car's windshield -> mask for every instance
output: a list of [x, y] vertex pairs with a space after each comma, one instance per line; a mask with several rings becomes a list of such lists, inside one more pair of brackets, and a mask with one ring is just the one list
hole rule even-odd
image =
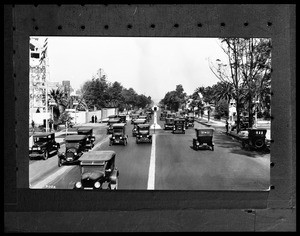
[[104, 166], [105, 165], [85, 165], [87, 166], [82, 166], [81, 171], [83, 173], [99, 172], [103, 172], [105, 171]]
[[169, 123], [174, 123], [174, 120], [172, 119], [168, 119], [167, 118], [166, 123], [171, 124]]
[[81, 145], [77, 142], [73, 142], [70, 141], [66, 142], [66, 148], [79, 148], [79, 145]]
[[115, 135], [121, 135], [123, 133], [123, 129], [118, 129], [114, 128], [113, 131]]
[[48, 141], [47, 137], [35, 137], [34, 140], [35, 144], [37, 142], [47, 142]]
[[144, 134], [148, 134], [149, 132], [149, 130], [147, 129], [139, 129], [139, 133]]

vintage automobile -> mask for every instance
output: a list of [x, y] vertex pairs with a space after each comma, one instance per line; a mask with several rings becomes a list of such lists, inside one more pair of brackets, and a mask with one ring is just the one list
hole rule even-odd
[[125, 130], [125, 123], [117, 123], [112, 125], [112, 136], [110, 138], [109, 146], [113, 145], [114, 144], [121, 144], [121, 143], [125, 146], [127, 145], [128, 139], [128, 135], [126, 135]]
[[165, 130], [169, 129], [173, 129], [174, 123], [174, 118], [168, 117], [170, 118], [165, 118], [165, 122], [164, 127]]
[[59, 147], [60, 149], [60, 144], [55, 141], [55, 133], [51, 132], [47, 132], [45, 133], [34, 134], [33, 137], [33, 144], [31, 148], [29, 150], [29, 159], [33, 159], [37, 157], [44, 158], [42, 159], [47, 160], [50, 155], [56, 153], [58, 153]]
[[77, 163], [80, 156], [85, 152], [90, 150], [86, 146], [87, 135], [69, 135], [65, 137], [65, 152], [61, 153], [58, 153], [58, 167], [60, 167], [65, 163], [70, 164]]
[[[240, 129], [241, 131], [246, 130], [248, 130], [249, 127], [250, 129], [249, 124], [249, 116], [241, 116], [240, 121]], [[236, 120], [232, 126], [231, 124], [231, 131], [234, 131], [237, 127], [237, 122]], [[253, 120], [254, 122], [254, 118], [253, 116]]]
[[138, 144], [142, 142], [147, 142], [152, 143], [152, 135], [150, 135], [150, 124], [138, 124], [137, 126], [136, 143]]
[[94, 147], [95, 137], [94, 135], [93, 137], [93, 128], [85, 127], [81, 127], [77, 129], [77, 134], [80, 135], [87, 135], [86, 146], [87, 148], [92, 149]]
[[148, 122], [150, 121], [150, 120], [147, 115], [141, 115], [140, 114], [139, 119], [145, 119], [147, 123]]
[[146, 114], [147, 115], [149, 120], [152, 118], [152, 112], [151, 111], [147, 111]]
[[176, 133], [180, 132], [181, 133], [185, 133], [185, 127], [186, 127], [185, 123], [185, 119], [183, 118], [176, 118], [175, 120], [174, 118], [174, 123], [172, 133]]
[[162, 121], [164, 121], [167, 115], [168, 114], [164, 111], [165, 112], [160, 113], [160, 118], [158, 118]]
[[132, 130], [132, 136], [135, 137], [137, 133], [137, 125], [140, 124], [145, 124], [146, 123], [146, 119], [142, 119], [138, 118], [140, 119], [136, 119], [133, 124], [134, 124], [134, 126]]
[[193, 139], [193, 146], [194, 150], [198, 150], [205, 147], [210, 147], [212, 151], [214, 151], [214, 147], [213, 138], [214, 129], [212, 128], [198, 128], [200, 129], [195, 129], [196, 133], [196, 138]]
[[131, 124], [134, 124], [134, 121], [139, 118], [139, 114], [135, 114], [137, 113], [131, 115]]
[[115, 162], [116, 152], [109, 150], [104, 150], [102, 151], [91, 151], [83, 154], [79, 159], [80, 163], [80, 169], [81, 177], [80, 181], [76, 182], [73, 189], [80, 190], [118, 190], [118, 180], [119, 172], [115, 166]]
[[266, 148], [266, 134], [267, 130], [265, 129], [256, 129], [252, 128], [254, 129], [248, 129], [248, 137], [242, 137], [242, 147], [245, 148], [246, 146], [246, 145], [251, 148], [253, 148], [259, 150], [264, 150], [262, 149]]
[[113, 131], [112, 125], [117, 123], [121, 123], [121, 119], [119, 118], [112, 118], [114, 119], [110, 119], [108, 122], [109, 127], [107, 129], [107, 134], [112, 134], [112, 130]]
[[194, 116], [187, 116], [186, 118], [186, 122], [188, 127], [194, 127]]
[[122, 123], [126, 123], [124, 124], [128, 123], [126, 121], [126, 115], [124, 114], [120, 114], [119, 113], [118, 118], [120, 118], [120, 122]]

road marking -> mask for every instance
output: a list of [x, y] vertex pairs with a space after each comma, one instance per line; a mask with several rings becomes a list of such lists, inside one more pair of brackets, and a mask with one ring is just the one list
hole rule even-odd
[[155, 151], [156, 147], [155, 148], [156, 142], [156, 136], [154, 133], [152, 136], [152, 144], [151, 151], [150, 162], [148, 176], [147, 190], [154, 190], [155, 184], [155, 159], [156, 159], [155, 155]]
[[157, 122], [157, 113], [155, 110], [154, 115], [154, 121], [152, 122], [154, 122], [150, 127], [150, 129], [161, 129], [161, 127]]
[[109, 141], [110, 136], [108, 136], [101, 141], [96, 144], [93, 148], [93, 150], [94, 150], [100, 146], [104, 143], [108, 141]]
[[54, 180], [59, 176], [63, 174], [67, 171], [68, 171], [75, 167], [73, 166], [62, 166], [58, 171], [54, 172], [54, 173], [43, 180], [39, 182], [32, 186], [29, 187], [32, 189], [41, 189], [47, 185], [49, 183]]

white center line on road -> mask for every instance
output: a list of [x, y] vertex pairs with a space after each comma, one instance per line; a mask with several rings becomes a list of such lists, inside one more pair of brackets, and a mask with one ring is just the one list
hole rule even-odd
[[154, 133], [152, 136], [152, 143], [151, 152], [150, 161], [148, 177], [147, 190], [154, 190], [155, 186], [155, 159], [156, 159], [155, 155], [156, 147], [155, 149], [156, 141], [156, 136]]

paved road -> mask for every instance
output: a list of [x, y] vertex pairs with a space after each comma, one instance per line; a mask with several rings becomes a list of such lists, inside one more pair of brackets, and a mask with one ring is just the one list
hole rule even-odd
[[[136, 144], [131, 132], [133, 126], [128, 122], [126, 127], [126, 131], [129, 136], [128, 146], [118, 145], [109, 146], [106, 131], [106, 126], [94, 127], [95, 133], [99, 143], [94, 148], [94, 150], [113, 150], [117, 153], [116, 160], [116, 165], [120, 172], [119, 185], [119, 189], [128, 190], [132, 189], [137, 190], [153, 189], [158, 190], [265, 190], [269, 188], [270, 172], [269, 168], [270, 158], [270, 154], [253, 151], [249, 151], [241, 149], [241, 145], [237, 141], [221, 132], [224, 128], [216, 127], [214, 137], [215, 147], [214, 151], [208, 150], [200, 150], [196, 151], [192, 149], [192, 140], [195, 135], [195, 130], [192, 128], [187, 129], [185, 134], [173, 134], [169, 131], [161, 129], [155, 131], [155, 142], [151, 144]], [[51, 167], [45, 179], [43, 174], [40, 176], [36, 185], [40, 188], [45, 188], [68, 189], [73, 188], [75, 182], [80, 179], [80, 174], [78, 166], [64, 166], [60, 168], [57, 167], [57, 156], [54, 162], [50, 164], [51, 157], [49, 160], [49, 166], [55, 165], [52, 171]], [[195, 127], [206, 127], [199, 123], [195, 122]], [[164, 122], [158, 120], [158, 124], [163, 128]], [[35, 171], [30, 166], [31, 177]], [[60, 169], [58, 175], [54, 174]], [[36, 177], [40, 174], [35, 173]], [[153, 184], [149, 184], [152, 180]]]

